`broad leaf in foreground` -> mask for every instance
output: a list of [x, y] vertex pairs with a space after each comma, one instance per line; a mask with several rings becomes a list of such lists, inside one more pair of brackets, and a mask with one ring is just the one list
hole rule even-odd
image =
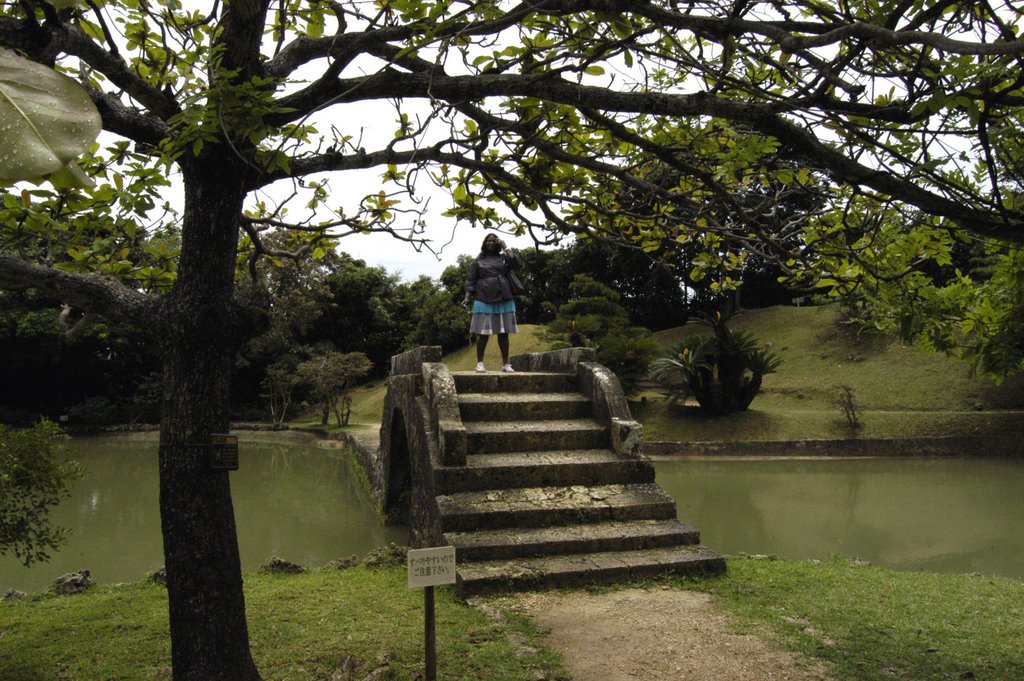
[[47, 67], [20, 57], [12, 51], [0, 48], [0, 135], [6, 141], [0, 155], [0, 179], [11, 181], [34, 179], [60, 170], [88, 149], [101, 130], [101, 121], [98, 111], [82, 86], [70, 78]]

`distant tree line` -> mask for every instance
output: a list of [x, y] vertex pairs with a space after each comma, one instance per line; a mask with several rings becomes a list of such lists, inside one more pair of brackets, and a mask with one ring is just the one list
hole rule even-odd
[[[313, 371], [314, 364], [350, 367], [354, 374], [334, 377], [339, 387], [386, 374], [391, 355], [419, 345], [440, 345], [447, 353], [468, 343], [468, 316], [461, 306], [465, 276], [475, 255], [463, 254], [435, 280], [424, 276], [406, 283], [396, 274], [341, 253], [327, 252], [317, 259], [263, 261], [251, 272], [240, 276], [239, 303], [269, 310], [262, 332], [243, 345], [237, 354], [231, 391], [235, 418], [285, 421], [301, 411], [321, 410], [325, 423], [330, 413], [342, 421], [345, 402], [324, 394], [323, 374]], [[69, 318], [67, 310], [34, 290], [0, 294], [0, 423], [29, 424], [41, 415], [75, 424], [151, 423], [158, 420], [162, 383], [160, 359], [152, 343], [145, 342], [146, 330], [97, 318]], [[523, 251], [526, 292], [518, 301], [520, 323], [551, 324], [565, 305], [568, 314], [578, 307], [602, 337], [610, 323], [613, 332], [605, 346], [619, 348], [632, 329], [657, 330], [683, 324], [691, 318], [740, 301], [745, 308], [790, 302], [793, 294], [777, 283], [771, 267], [748, 267], [749, 285], [727, 295], [713, 290], [707, 277], [698, 283], [687, 279], [691, 266], [684, 248], [667, 245], [658, 255], [595, 241], [580, 241], [561, 248]], [[565, 334], [564, 321], [553, 324], [551, 341], [573, 344], [572, 333]], [[621, 372], [630, 370], [618, 356], [630, 355], [630, 347], [605, 359]], [[615, 307], [615, 314], [598, 324], [602, 305]], [[339, 361], [343, 354], [365, 356], [366, 361]], [[610, 299], [595, 306], [595, 294]], [[590, 284], [573, 283], [582, 274]]]

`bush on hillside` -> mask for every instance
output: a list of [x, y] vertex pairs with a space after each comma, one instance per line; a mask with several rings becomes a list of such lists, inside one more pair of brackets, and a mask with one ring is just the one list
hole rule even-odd
[[338, 427], [347, 427], [351, 413], [352, 400], [351, 393], [360, 380], [369, 374], [373, 367], [371, 360], [362, 352], [342, 353], [328, 350], [320, 353], [301, 363], [296, 367], [294, 381], [298, 385], [308, 388], [311, 397], [321, 405], [321, 425], [327, 425], [331, 413], [333, 413]]
[[595, 347], [598, 361], [614, 371], [627, 394], [632, 392], [638, 381], [644, 377], [648, 366], [657, 353], [658, 347], [648, 329], [630, 325], [627, 310], [621, 305], [619, 293], [586, 275], [577, 274], [570, 287], [570, 300], [560, 306], [556, 317], [546, 328], [543, 335], [555, 349], [571, 347]]
[[439, 345], [445, 354], [468, 345], [469, 314], [446, 292], [437, 292], [426, 297], [419, 308], [414, 312], [415, 326], [405, 340], [406, 349], [421, 346]]
[[659, 382], [671, 400], [680, 401], [692, 395], [704, 410], [714, 415], [719, 415], [746, 410], [761, 388], [763, 376], [775, 372], [782, 360], [773, 353], [759, 347], [751, 334], [730, 330], [727, 325], [728, 318], [717, 313], [711, 324], [712, 334], [683, 340], [670, 350], [669, 354], [653, 361], [648, 372], [649, 377]]

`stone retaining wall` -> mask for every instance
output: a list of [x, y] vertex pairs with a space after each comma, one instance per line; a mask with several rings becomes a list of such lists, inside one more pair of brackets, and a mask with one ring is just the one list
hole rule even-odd
[[[140, 423], [132, 424], [92, 425], [71, 425], [63, 426], [63, 430], [70, 435], [94, 435], [145, 432], [156, 432], [160, 430], [160, 424]], [[229, 431], [261, 431], [274, 432], [290, 430], [290, 426], [286, 424], [259, 422], [231, 422]]]
[[973, 436], [950, 436], [915, 438], [864, 438], [833, 440], [820, 439], [785, 441], [709, 442], [645, 441], [643, 450], [646, 455], [657, 457], [686, 456], [813, 456], [868, 457], [944, 456], [983, 457], [1024, 457], [1024, 441], [1007, 435], [977, 435]]

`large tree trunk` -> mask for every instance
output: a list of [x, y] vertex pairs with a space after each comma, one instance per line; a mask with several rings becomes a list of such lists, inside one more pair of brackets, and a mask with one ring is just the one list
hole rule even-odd
[[240, 210], [244, 194], [240, 171], [221, 165], [184, 168], [185, 202], [182, 247], [177, 282], [161, 310], [164, 376], [160, 447], [160, 503], [169, 603], [173, 674], [176, 681], [248, 681], [260, 678], [250, 654], [238, 547], [228, 473], [209, 468], [210, 433], [228, 433], [230, 421], [229, 400], [231, 366], [240, 331], [232, 296]]

